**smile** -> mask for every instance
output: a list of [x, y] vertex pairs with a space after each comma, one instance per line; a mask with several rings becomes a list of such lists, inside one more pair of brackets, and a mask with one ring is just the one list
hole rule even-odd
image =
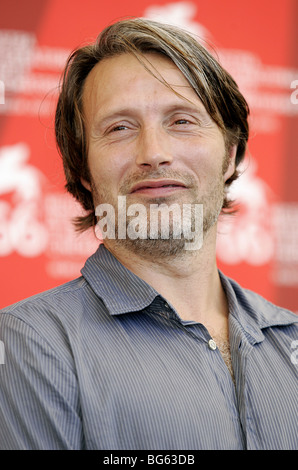
[[181, 182], [174, 180], [161, 180], [151, 180], [143, 181], [133, 186], [130, 192], [131, 193], [147, 194], [152, 196], [162, 194], [160, 195], [164, 195], [174, 191], [186, 189], [186, 186]]

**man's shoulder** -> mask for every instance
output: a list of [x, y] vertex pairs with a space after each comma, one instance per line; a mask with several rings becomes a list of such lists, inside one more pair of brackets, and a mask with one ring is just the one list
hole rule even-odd
[[53, 288], [31, 296], [5, 307], [0, 310], [0, 315], [12, 315], [21, 319], [24, 319], [34, 315], [35, 316], [40, 313], [60, 311], [70, 309], [73, 302], [79, 303], [77, 302], [82, 297], [86, 284], [84, 277], [79, 277], [73, 280], [72, 280]]
[[69, 348], [69, 336], [72, 332], [72, 328], [77, 329], [76, 325], [80, 324], [82, 316], [84, 313], [84, 296], [86, 281], [81, 277], [51, 289], [27, 298], [16, 303], [10, 305], [0, 310], [0, 334], [1, 340], [5, 346], [6, 356], [17, 355], [23, 350], [36, 350], [40, 347], [44, 351], [50, 354], [56, 354], [64, 361], [65, 361], [72, 367], [72, 358]]

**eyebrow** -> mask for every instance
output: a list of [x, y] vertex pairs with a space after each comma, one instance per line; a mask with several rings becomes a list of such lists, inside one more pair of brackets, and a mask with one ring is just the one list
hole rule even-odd
[[[99, 127], [103, 127], [113, 121], [118, 119], [122, 119], [126, 117], [135, 117], [139, 112], [139, 108], [129, 107], [124, 107], [110, 112], [106, 115], [102, 117], [99, 116], [95, 119], [93, 127], [97, 128]], [[170, 114], [176, 112], [183, 112], [195, 114], [202, 117], [208, 115], [209, 115], [205, 108], [203, 104], [200, 106], [189, 104], [178, 104], [176, 103], [165, 107], [163, 111], [164, 114]]]

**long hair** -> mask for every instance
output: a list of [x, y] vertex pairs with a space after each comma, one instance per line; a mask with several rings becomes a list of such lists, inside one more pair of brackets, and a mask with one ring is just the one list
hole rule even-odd
[[[81, 203], [87, 214], [76, 219], [77, 229], [83, 231], [96, 224], [95, 210], [91, 193], [81, 184], [81, 177], [90, 183], [90, 176], [88, 166], [88, 148], [84, 122], [82, 98], [85, 80], [93, 67], [103, 59], [126, 53], [134, 54], [146, 68], [146, 63], [142, 59], [142, 54], [155, 52], [170, 58], [183, 74], [204, 105], [210, 116], [223, 132], [227, 149], [233, 145], [237, 144], [236, 165], [235, 173], [226, 181], [226, 188], [239, 176], [237, 169], [238, 165], [244, 158], [249, 132], [248, 120], [249, 108], [235, 81], [206, 48], [201, 44], [189, 33], [179, 28], [145, 19], [135, 18], [117, 22], [104, 29], [94, 43], [75, 50], [68, 59], [64, 72], [56, 110], [55, 123], [56, 142], [62, 158], [66, 180], [66, 189]], [[223, 203], [222, 212], [229, 211], [233, 203], [226, 196]]]

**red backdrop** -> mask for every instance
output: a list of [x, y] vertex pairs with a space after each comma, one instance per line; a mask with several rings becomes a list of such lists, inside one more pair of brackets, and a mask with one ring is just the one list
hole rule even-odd
[[69, 52], [76, 47], [94, 40], [100, 30], [109, 23], [126, 16], [140, 16], [160, 19], [192, 30], [215, 47], [221, 61], [237, 80], [251, 107], [251, 136], [243, 175], [232, 191], [242, 204], [238, 216], [221, 221], [217, 249], [219, 266], [225, 273], [274, 302], [298, 312], [298, 163], [297, 159], [298, 143], [298, 36], [296, 22], [298, 15], [298, 0], [251, 0], [245, 3], [234, 0], [195, 0], [177, 2], [157, 0], [133, 0], [109, 2], [107, 7], [97, 0], [11, 0], [1, 7], [0, 24], [0, 240], [1, 284], [0, 307], [4, 306], [78, 276], [85, 260], [96, 248], [98, 242], [91, 234], [75, 235], [70, 219], [80, 212], [80, 207], [64, 192], [64, 179], [61, 162], [55, 147], [53, 128], [53, 118], [59, 78]]

